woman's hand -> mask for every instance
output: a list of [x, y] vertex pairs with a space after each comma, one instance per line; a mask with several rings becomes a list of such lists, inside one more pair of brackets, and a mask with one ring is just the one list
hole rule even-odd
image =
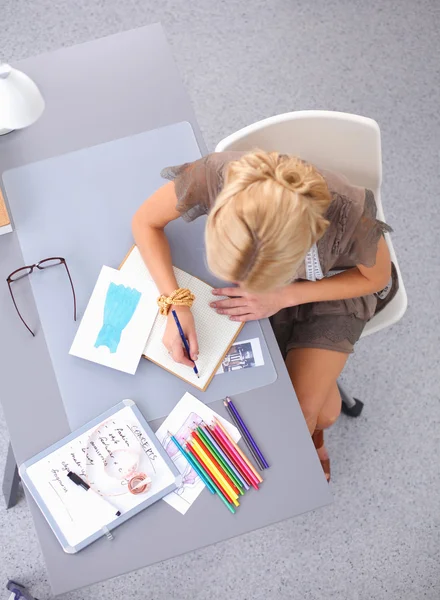
[[187, 307], [180, 306], [176, 307], [172, 306], [171, 309], [175, 310], [178, 316], [181, 326], [189, 345], [191, 357], [188, 357], [182, 343], [182, 340], [170, 309], [169, 315], [167, 317], [167, 323], [164, 336], [162, 341], [175, 362], [181, 363], [192, 368], [198, 356], [198, 344], [194, 320], [191, 310]]
[[214, 289], [212, 293], [219, 296], [229, 296], [229, 298], [211, 302], [210, 306], [215, 309], [217, 313], [222, 314], [230, 315], [230, 319], [236, 321], [245, 321], [256, 320], [272, 316], [280, 310], [294, 304], [286, 304], [286, 294], [287, 288], [282, 288], [270, 292], [260, 293], [250, 293], [239, 287]]

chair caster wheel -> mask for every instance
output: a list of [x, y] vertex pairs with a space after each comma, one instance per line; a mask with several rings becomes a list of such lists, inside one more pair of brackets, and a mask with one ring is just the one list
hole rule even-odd
[[363, 409], [364, 403], [361, 401], [355, 398], [353, 398], [354, 402], [355, 402], [354, 406], [350, 407], [348, 407], [343, 401], [342, 406], [342, 412], [346, 415], [352, 417], [359, 417]]

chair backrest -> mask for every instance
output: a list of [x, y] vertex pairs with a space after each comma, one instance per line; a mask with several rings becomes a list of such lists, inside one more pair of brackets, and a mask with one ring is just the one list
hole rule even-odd
[[[275, 150], [282, 153], [296, 155], [320, 167], [335, 171], [347, 176], [352, 183], [371, 189], [375, 195], [379, 219], [385, 220], [381, 200], [380, 189], [382, 178], [382, 164], [380, 130], [378, 124], [372, 119], [352, 114], [329, 111], [297, 111], [268, 118], [248, 126], [223, 139], [216, 147], [216, 152], [228, 150], [249, 150], [257, 148], [267, 151]], [[398, 321], [403, 315], [407, 306], [407, 297], [397, 260], [390, 236], [386, 233], [386, 240], [399, 277], [399, 290], [394, 299], [368, 323], [363, 332], [363, 336], [373, 333]]]

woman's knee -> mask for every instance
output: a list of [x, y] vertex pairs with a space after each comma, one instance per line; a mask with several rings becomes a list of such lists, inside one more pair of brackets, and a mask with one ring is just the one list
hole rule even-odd
[[341, 410], [341, 399], [339, 393], [336, 387], [335, 393], [333, 393], [323, 406], [317, 418], [317, 422], [316, 426], [320, 429], [326, 429], [332, 426], [337, 420], [340, 414]]
[[320, 414], [325, 398], [323, 398], [318, 395], [311, 393], [298, 393], [297, 391], [297, 396], [303, 415], [308, 427], [310, 432], [313, 433], [317, 425], [318, 418]]
[[317, 429], [326, 429], [332, 426], [337, 420], [340, 414], [340, 410], [336, 409], [330, 412], [323, 409], [319, 414], [317, 418], [316, 425]]

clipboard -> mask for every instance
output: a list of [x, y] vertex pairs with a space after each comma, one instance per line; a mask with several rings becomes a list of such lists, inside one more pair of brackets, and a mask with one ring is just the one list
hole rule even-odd
[[[113, 539], [112, 530], [179, 487], [181, 479], [181, 475], [133, 401], [126, 399], [53, 445], [19, 466], [19, 473], [21, 478], [42, 512], [52, 530], [66, 553], [73, 554], [78, 552], [104, 535], [109, 539]], [[148, 447], [149, 452], [153, 446], [156, 457], [160, 456], [159, 464], [165, 465], [169, 472], [165, 480], [170, 482], [158, 492], [154, 492], [154, 479], [151, 488], [151, 493], [147, 492], [145, 500], [139, 500], [138, 504], [110, 522], [106, 523], [91, 534], [72, 544], [72, 533], [66, 533], [65, 521], [60, 516], [60, 512], [49, 509], [49, 505], [55, 506], [53, 497], [49, 495], [47, 483], [52, 482], [36, 482], [35, 477], [32, 473], [34, 465], [42, 465], [46, 471], [51, 468], [49, 456], [59, 456], [54, 453], [67, 446], [66, 455], [70, 449], [69, 443], [74, 442], [86, 433], [100, 428], [112, 419], [117, 419], [117, 414], [128, 408], [127, 414], [133, 415], [133, 422], [139, 427], [135, 431], [133, 439], [138, 439], [143, 451], [145, 451], [146, 440], [150, 439], [154, 443]], [[66, 487], [67, 474], [57, 470], [53, 476], [55, 484]], [[90, 496], [83, 490], [78, 490], [74, 484], [67, 493], [81, 493], [80, 499]], [[121, 437], [121, 447], [124, 446], [124, 433]], [[79, 523], [74, 523], [71, 527], [76, 529]], [[65, 470], [70, 470], [70, 464]], [[71, 458], [74, 463], [76, 458]], [[134, 441], [133, 447], [137, 446]], [[151, 453], [149, 459], [151, 461]]]

